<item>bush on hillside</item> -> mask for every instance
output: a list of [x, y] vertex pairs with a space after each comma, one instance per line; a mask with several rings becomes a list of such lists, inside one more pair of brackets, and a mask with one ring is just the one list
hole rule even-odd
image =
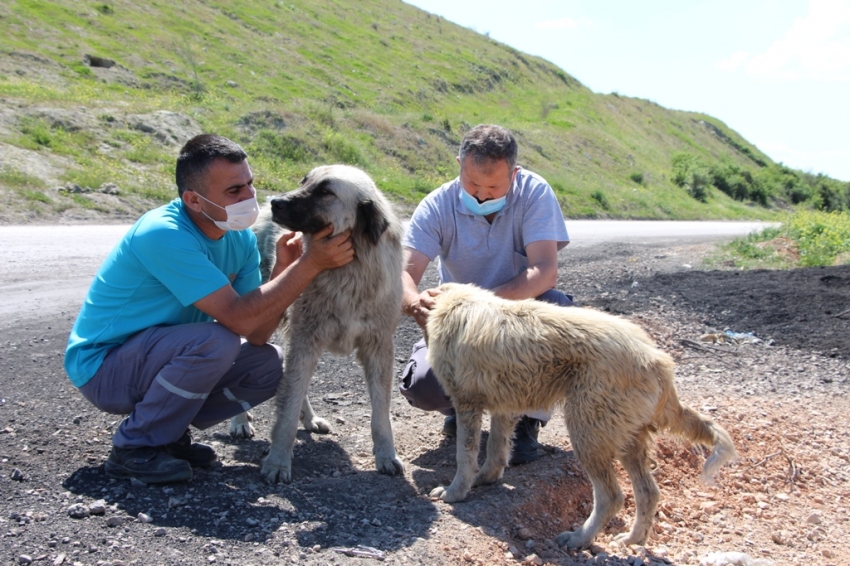
[[723, 162], [710, 167], [711, 182], [715, 187], [735, 200], [742, 201], [750, 200], [764, 206], [768, 205], [768, 197], [771, 192], [768, 187], [762, 183], [750, 171], [730, 162]]
[[827, 211], [838, 211], [850, 209], [850, 184], [846, 184], [821, 174], [815, 175], [794, 170], [782, 165], [762, 167], [753, 172], [737, 164], [727, 161], [709, 166], [698, 157], [686, 152], [677, 152], [672, 157], [672, 180], [677, 185], [686, 188], [691, 196], [705, 203], [706, 188], [709, 183], [733, 199], [740, 201], [751, 201], [767, 207], [771, 198], [777, 198], [798, 205], [802, 204], [816, 210]]
[[606, 196], [602, 191], [598, 190], [594, 190], [590, 195], [592, 199], [598, 203], [603, 209], [608, 210], [610, 206]]
[[679, 152], [674, 154], [672, 158], [673, 166], [672, 180], [677, 185], [684, 188], [692, 197], [701, 202], [707, 202], [707, 191], [710, 180], [710, 171], [698, 157], [685, 152]]

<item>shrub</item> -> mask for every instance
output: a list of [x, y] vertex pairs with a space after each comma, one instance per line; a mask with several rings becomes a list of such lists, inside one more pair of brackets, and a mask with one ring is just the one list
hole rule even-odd
[[800, 254], [800, 265], [805, 266], [815, 266], [832, 265], [839, 255], [850, 251], [850, 211], [836, 212], [802, 211], [793, 215], [784, 225], [784, 232], [797, 243]]
[[608, 210], [609, 208], [609, 203], [605, 194], [600, 190], [594, 190], [590, 195], [592, 199], [596, 201], [603, 209]]
[[701, 202], [707, 202], [708, 196], [708, 186], [710, 183], [710, 177], [709, 170], [699, 158], [686, 152], [678, 152], [673, 155], [672, 160], [673, 169], [672, 174], [672, 179], [674, 183], [683, 188], [695, 199]]
[[708, 201], [708, 190], [709, 180], [708, 175], [704, 172], [697, 171], [692, 172], [690, 181], [686, 186], [687, 192], [695, 199], [704, 203]]
[[642, 185], [644, 181], [644, 176], [642, 172], [634, 172], [629, 175], [630, 180], [640, 185]]
[[830, 183], [828, 178], [820, 175], [815, 189], [820, 201], [820, 209], [826, 211], [839, 211], [843, 209], [844, 205], [840, 189], [837, 183]]
[[730, 162], [724, 162], [711, 167], [709, 171], [711, 182], [717, 189], [738, 201], [751, 200], [765, 206], [770, 192], [750, 171]]

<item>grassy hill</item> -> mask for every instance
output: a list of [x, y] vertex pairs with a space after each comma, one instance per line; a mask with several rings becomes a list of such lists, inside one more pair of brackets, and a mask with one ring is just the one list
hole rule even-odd
[[262, 193], [290, 190], [313, 165], [343, 161], [363, 167], [402, 209], [409, 210], [428, 192], [458, 173], [454, 157], [464, 131], [478, 123], [501, 123], [518, 134], [521, 164], [549, 179], [569, 217], [674, 218], [769, 218], [787, 204], [839, 210], [850, 205], [849, 188], [829, 178], [802, 173], [778, 165], [720, 121], [707, 115], [667, 110], [648, 100], [592, 93], [562, 69], [411, 6], [391, 0], [258, 2], [250, 0], [125, 1], [13, 0], [0, 6], [0, 190], [4, 196], [0, 222], [109, 215], [124, 219], [173, 197], [173, 162], [180, 145], [194, 133], [218, 132], [244, 144]]

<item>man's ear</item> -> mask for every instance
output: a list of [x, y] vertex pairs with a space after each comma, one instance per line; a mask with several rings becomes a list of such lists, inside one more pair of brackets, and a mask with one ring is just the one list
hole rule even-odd
[[197, 194], [197, 193], [191, 190], [185, 190], [181, 196], [181, 198], [185, 206], [197, 213], [201, 212], [201, 200]]
[[521, 166], [517, 165], [516, 165], [512, 173], [511, 178], [511, 184], [512, 186], [514, 182], [517, 175], [521, 168]]

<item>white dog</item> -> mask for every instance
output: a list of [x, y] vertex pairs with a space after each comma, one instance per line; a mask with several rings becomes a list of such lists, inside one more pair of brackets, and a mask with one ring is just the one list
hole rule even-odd
[[[667, 430], [691, 441], [715, 448], [703, 467], [703, 479], [709, 482], [722, 465], [737, 455], [727, 431], [679, 402], [674, 382], [674, 364], [670, 356], [656, 348], [642, 329], [623, 319], [585, 308], [566, 308], [532, 300], [507, 301], [472, 285], [443, 284], [427, 323], [428, 359], [440, 383], [453, 401], [458, 417], [457, 472], [450, 486], [435, 488], [430, 495], [451, 502], [463, 500], [472, 486], [500, 480], [509, 456], [510, 436], [519, 415], [528, 410], [561, 405], [574, 450], [593, 486], [594, 507], [587, 521], [574, 532], [562, 532], [556, 539], [560, 546], [586, 547], [623, 505], [624, 500], [612, 462], [617, 458], [628, 473], [634, 490], [636, 517], [630, 532], [617, 538], [625, 544], [644, 544], [650, 532], [660, 493], [650, 471], [650, 439], [656, 431]], [[485, 463], [478, 472], [477, 459], [482, 414], [486, 409], [492, 418]]]
[[[389, 203], [365, 172], [343, 164], [315, 168], [305, 177], [298, 189], [271, 201], [255, 227], [262, 258], [261, 269], [266, 279], [274, 263], [275, 245], [284, 227], [303, 233], [305, 249], [309, 247], [312, 235], [329, 224], [334, 225], [334, 235], [350, 228], [356, 256], [348, 265], [320, 273], [288, 309], [281, 329], [285, 338], [284, 374], [276, 394], [277, 420], [272, 430], [270, 451], [263, 463], [261, 474], [264, 480], [290, 482], [292, 457], [299, 417], [307, 431], [325, 433], [331, 429], [326, 421], [315, 416], [307, 398], [308, 385], [321, 354], [326, 350], [342, 356], [354, 352], [363, 368], [372, 408], [371, 427], [377, 471], [392, 475], [403, 472], [403, 465], [395, 450], [389, 414], [393, 380], [393, 335], [401, 314], [402, 226]], [[247, 413], [231, 420], [231, 433], [250, 437], [253, 433]]]

